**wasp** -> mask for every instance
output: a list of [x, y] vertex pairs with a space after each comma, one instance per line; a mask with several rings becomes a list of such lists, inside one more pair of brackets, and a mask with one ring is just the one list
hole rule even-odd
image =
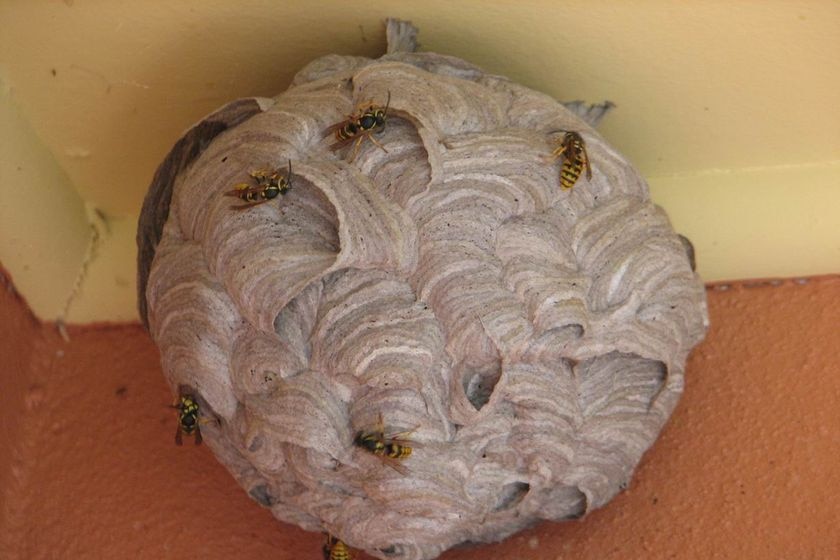
[[323, 554], [324, 560], [354, 560], [349, 548], [346, 544], [337, 538], [327, 533], [327, 540], [323, 547]]
[[414, 448], [421, 447], [418, 443], [409, 441], [406, 437], [416, 430], [416, 428], [408, 431], [390, 434], [386, 435], [382, 415], [380, 412], [376, 428], [371, 431], [360, 431], [353, 440], [355, 445], [377, 456], [386, 464], [401, 474], [406, 476], [408, 469], [399, 462], [405, 459], [411, 455]]
[[552, 153], [552, 159], [564, 158], [560, 173], [560, 182], [563, 189], [570, 190], [576, 183], [585, 167], [587, 180], [591, 180], [592, 174], [589, 158], [585, 147], [585, 143], [582, 137], [577, 131], [556, 131], [565, 133], [557, 148]]
[[325, 131], [324, 136], [334, 133], [336, 140], [329, 148], [334, 151], [347, 145], [355, 140], [354, 146], [349, 161], [353, 160], [357, 154], [362, 142], [365, 138], [369, 139], [377, 146], [387, 153], [387, 149], [373, 137], [374, 133], [383, 130], [386, 122], [391, 95], [389, 91], [384, 108], [371, 102], [366, 107], [359, 109], [346, 120], [328, 127]]
[[182, 445], [182, 433], [189, 435], [194, 435], [194, 440], [196, 445], [201, 444], [202, 440], [199, 425], [199, 406], [193, 395], [186, 394], [182, 394], [179, 398], [178, 402], [171, 407], [178, 410], [178, 425], [176, 431], [175, 440], [176, 445]]
[[279, 195], [285, 195], [291, 187], [291, 160], [284, 178], [278, 169], [271, 171], [263, 169], [253, 171], [249, 173], [255, 184], [239, 183], [231, 190], [226, 192], [225, 195], [239, 198], [248, 204], [232, 206], [236, 209], [245, 209], [266, 202], [275, 198]]

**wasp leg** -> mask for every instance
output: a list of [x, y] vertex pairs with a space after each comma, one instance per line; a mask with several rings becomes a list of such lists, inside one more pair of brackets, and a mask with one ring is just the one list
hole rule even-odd
[[365, 103], [359, 104], [355, 106], [354, 115], [350, 118], [357, 118], [363, 115], [367, 110], [371, 110], [376, 107], [373, 97]]
[[553, 158], [555, 159], [559, 158], [563, 156], [567, 149], [567, 147], [565, 144], [555, 149], [552, 153]]
[[176, 429], [175, 439], [175, 443], [179, 446], [183, 444], [182, 437], [182, 431], [181, 427], [179, 422], [179, 424]]
[[386, 153], [389, 153], [387, 149], [371, 135], [370, 134], [369, 138], [372, 142]]
[[359, 137], [354, 144], [351, 154], [350, 158], [348, 159], [348, 163], [353, 161], [358, 153], [362, 142], [365, 138], [369, 136], [369, 133], [366, 133], [359, 136]]
[[199, 426], [197, 425], [196, 424], [194, 440], [195, 445], [200, 445], [202, 442], [202, 438]]
[[324, 560], [330, 560], [331, 552], [332, 548], [334, 545], [333, 537], [327, 532], [327, 542], [322, 546], [323, 556]]
[[542, 155], [541, 158], [545, 165], [552, 165], [558, 159], [564, 158], [564, 154], [566, 150], [566, 146], [560, 146], [554, 150], [548, 155]]

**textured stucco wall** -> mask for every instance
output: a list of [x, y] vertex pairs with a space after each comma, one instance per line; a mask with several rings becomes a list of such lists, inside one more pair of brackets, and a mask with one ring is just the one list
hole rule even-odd
[[[840, 508], [832, 494], [840, 485], [840, 425], [838, 421], [840, 344], [836, 303], [840, 298], [840, 275], [774, 283], [739, 283], [708, 288], [711, 331], [688, 362], [686, 392], [659, 441], [645, 456], [627, 491], [582, 521], [559, 524], [543, 523], [499, 545], [446, 552], [446, 560], [489, 558], [507, 560], [666, 558], [695, 559], [833, 558], [840, 546]], [[200, 556], [209, 559], [245, 558], [274, 560], [320, 558], [321, 536], [279, 523], [246, 496], [204, 447], [173, 446], [174, 419], [154, 346], [139, 325], [70, 328], [70, 343], [64, 342], [51, 326], [42, 327], [27, 319], [19, 301], [7, 289], [0, 290], [0, 357], [4, 387], [12, 376], [25, 380], [26, 394], [2, 392], [3, 404], [24, 412], [14, 416], [16, 485], [3, 487], [4, 511], [14, 511], [13, 517], [0, 519], [0, 558], [9, 559], [120, 557], [152, 559]], [[21, 360], [27, 348], [40, 358]], [[0, 468], [7, 468], [7, 458], [0, 454]], [[5, 453], [9, 439], [0, 440]]]
[[32, 388], [33, 373], [43, 365], [42, 358], [38, 357], [38, 351], [42, 346], [44, 338], [41, 325], [17, 293], [7, 272], [0, 265], [0, 558], [4, 550], [10, 549], [12, 540], [11, 528], [23, 524], [23, 517], [18, 515], [12, 497], [19, 494], [26, 483], [27, 473], [21, 462], [23, 452], [27, 445], [24, 430], [25, 408], [31, 401], [26, 392]]

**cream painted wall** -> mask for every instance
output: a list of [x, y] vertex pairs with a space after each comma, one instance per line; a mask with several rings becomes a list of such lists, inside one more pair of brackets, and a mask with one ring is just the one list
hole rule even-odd
[[50, 152], [40, 141], [12, 101], [9, 92], [9, 87], [0, 74], [0, 263], [12, 273], [17, 288], [24, 294], [35, 313], [42, 317], [55, 318], [63, 317], [68, 309], [79, 278], [80, 267], [91, 244], [92, 231], [88, 224], [84, 202]]
[[[0, 129], [1, 260], [42, 318], [57, 318], [68, 308], [70, 321], [134, 319], [133, 230], [141, 200], [157, 164], [186, 127], [226, 101], [244, 95], [271, 95], [284, 89], [297, 69], [313, 58], [330, 52], [376, 56], [384, 51], [383, 17], [410, 18], [420, 29], [421, 48], [459, 56], [563, 100], [614, 101], [619, 108], [606, 119], [601, 130], [649, 179], [654, 200], [666, 207], [676, 227], [696, 242], [701, 273], [707, 280], [840, 272], [840, 3], [833, 1], [792, 2], [524, 1], [343, 2], [339, 0], [222, 2], [218, 0], [162, 2], [66, 0], [62, 1], [0, 1], [0, 74], [4, 116], [16, 124]], [[86, 253], [89, 257], [80, 291], [66, 305]], [[106, 215], [88, 226], [84, 204]], [[37, 174], [16, 175], [11, 172], [23, 161]], [[21, 250], [20, 236], [30, 244]]]

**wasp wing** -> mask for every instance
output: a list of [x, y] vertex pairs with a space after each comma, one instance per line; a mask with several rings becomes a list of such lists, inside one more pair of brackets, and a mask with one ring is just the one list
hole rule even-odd
[[581, 158], [585, 164], [586, 174], [586, 178], [591, 181], [592, 176], [592, 172], [589, 158], [586, 149], [582, 147], [581, 154]]
[[240, 183], [230, 190], [225, 192], [223, 196], [241, 197], [248, 194], [252, 193], [256, 193], [264, 190], [266, 188], [264, 186], [254, 185], [250, 185], [246, 183]]
[[383, 436], [387, 442], [391, 442], [410, 447], [413, 449], [418, 449], [424, 447], [421, 443], [408, 439], [409, 436], [417, 430], [420, 426], [416, 426], [410, 430], [399, 432], [392, 432]]
[[352, 122], [356, 118], [352, 115], [349, 115], [347, 119], [336, 123], [326, 128], [322, 132], [322, 138], [325, 138], [332, 134], [334, 134], [339, 130], [345, 127]]
[[243, 200], [245, 204], [231, 205], [231, 209], [240, 210], [249, 208], [268, 202], [273, 199], [267, 198], [262, 198], [259, 200], [253, 201], [249, 201], [245, 198], [243, 196], [247, 197], [248, 194], [259, 193], [265, 190], [265, 186], [249, 186], [243, 183], [236, 186], [233, 190], [227, 191], [223, 194], [226, 196], [236, 197]]
[[330, 145], [329, 148], [332, 152], [340, 149], [354, 142], [360, 142], [364, 137], [369, 135], [371, 132], [363, 132], [350, 137], [338, 140]]
[[377, 456], [382, 462], [403, 476], [407, 476], [409, 473], [409, 469], [403, 464], [399, 460], [395, 459], [385, 456]]

